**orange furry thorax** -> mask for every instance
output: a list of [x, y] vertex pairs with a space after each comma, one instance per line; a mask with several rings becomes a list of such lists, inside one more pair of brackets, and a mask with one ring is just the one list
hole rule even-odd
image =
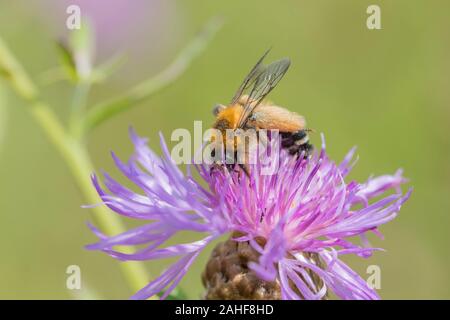
[[235, 129], [237, 128], [240, 117], [243, 111], [243, 107], [239, 104], [235, 104], [226, 108], [219, 113], [214, 127], [220, 130], [231, 129]]

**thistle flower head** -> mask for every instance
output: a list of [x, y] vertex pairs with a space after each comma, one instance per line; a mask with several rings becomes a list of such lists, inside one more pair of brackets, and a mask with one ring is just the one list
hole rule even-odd
[[[362, 257], [369, 257], [376, 248], [369, 248], [366, 239], [366, 233], [371, 231], [380, 236], [378, 227], [394, 218], [411, 193], [401, 194], [400, 185], [405, 181], [400, 170], [395, 175], [386, 175], [369, 179], [362, 184], [355, 181], [346, 182], [345, 178], [351, 169], [355, 149], [351, 150], [339, 165], [328, 159], [324, 146], [309, 159], [296, 158], [281, 149], [278, 170], [272, 175], [262, 174], [260, 164], [252, 165], [248, 176], [228, 170], [212, 170], [209, 165], [188, 165], [185, 174], [172, 160], [164, 140], [161, 135], [162, 157], [158, 157], [146, 144], [146, 139], [139, 137], [131, 130], [131, 138], [135, 147], [135, 152], [126, 164], [113, 155], [114, 161], [123, 174], [142, 190], [137, 193], [120, 184], [105, 173], [104, 177], [105, 191], [94, 174], [92, 180], [104, 204], [118, 214], [143, 221], [143, 225], [118, 235], [107, 237], [91, 225], [100, 240], [87, 248], [103, 251], [120, 260], [151, 260], [174, 257], [179, 259], [132, 298], [143, 299], [164, 291], [163, 299], [176, 287], [200, 252], [213, 240], [226, 233], [233, 234], [232, 241], [249, 244], [258, 254], [258, 258], [248, 262], [248, 268], [263, 281], [279, 283], [282, 299], [322, 299], [329, 290], [342, 299], [379, 299], [377, 293], [367, 285], [365, 281], [341, 260], [340, 255], [355, 254]], [[198, 241], [173, 245], [165, 245], [168, 240], [181, 231], [193, 231], [203, 235]], [[131, 254], [120, 252], [114, 247], [144, 245], [141, 249]], [[199, 182], [190, 174], [193, 166], [199, 172]], [[362, 245], [351, 242], [350, 237], [361, 236]], [[394, 193], [372, 201], [392, 189]]]

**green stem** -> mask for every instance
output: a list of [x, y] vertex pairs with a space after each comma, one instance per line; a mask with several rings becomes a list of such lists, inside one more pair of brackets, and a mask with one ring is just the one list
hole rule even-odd
[[87, 102], [87, 98], [91, 87], [91, 84], [89, 80], [81, 80], [76, 84], [75, 88], [71, 106], [71, 112], [69, 120], [69, 130], [72, 136], [76, 138], [81, 138], [82, 132], [82, 122], [86, 107]]
[[[15, 91], [29, 103], [30, 107], [30, 111], [36, 121], [43, 129], [47, 137], [53, 144], [66, 162], [78, 186], [86, 199], [87, 203], [97, 203], [99, 199], [97, 194], [91, 184], [89, 176], [95, 171], [86, 148], [80, 141], [68, 136], [65, 130], [50, 108], [39, 99], [37, 88], [0, 38], [0, 74], [2, 74], [8, 79]], [[142, 288], [148, 281], [148, 276], [144, 266], [141, 262], [121, 262], [120, 267], [132, 290], [136, 291]], [[120, 220], [117, 216], [112, 214], [103, 206], [92, 208], [96, 222], [105, 233], [109, 235], [113, 235], [126, 231]], [[126, 247], [123, 252], [132, 252], [132, 248]]]

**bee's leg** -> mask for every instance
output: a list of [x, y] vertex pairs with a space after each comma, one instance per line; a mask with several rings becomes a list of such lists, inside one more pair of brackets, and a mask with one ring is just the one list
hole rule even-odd
[[242, 170], [246, 175], [249, 179], [250, 175], [249, 166], [246, 164], [239, 164], [239, 165]]
[[236, 172], [239, 170], [236, 170], [236, 165], [234, 164], [225, 164], [226, 167], [229, 172]]
[[226, 164], [226, 167], [229, 172], [235, 174], [237, 177], [237, 181], [240, 182], [241, 177], [243, 170], [247, 175], [247, 173], [243, 167], [242, 165], [230, 164]]
[[[221, 166], [218, 162], [215, 162], [211, 165], [210, 170], [210, 175], [212, 175], [214, 171], [218, 170]], [[211, 158], [214, 159], [215, 157], [215, 150], [214, 148], [211, 152]]]
[[266, 208], [264, 208], [261, 213], [260, 218], [260, 224], [263, 220], [266, 212]]
[[212, 176], [212, 174], [216, 171], [220, 171], [224, 169], [224, 168], [223, 164], [217, 162], [213, 163], [210, 167], [210, 176]]

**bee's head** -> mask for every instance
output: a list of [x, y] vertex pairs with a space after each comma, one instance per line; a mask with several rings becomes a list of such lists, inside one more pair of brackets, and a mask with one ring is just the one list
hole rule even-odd
[[212, 111], [213, 115], [217, 117], [219, 113], [225, 109], [227, 107], [224, 105], [220, 104], [216, 104], [215, 106], [214, 104]]

